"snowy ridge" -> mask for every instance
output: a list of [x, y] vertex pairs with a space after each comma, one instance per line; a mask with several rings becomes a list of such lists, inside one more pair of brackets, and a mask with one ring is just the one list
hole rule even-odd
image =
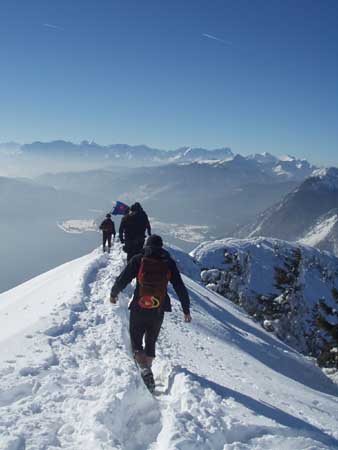
[[[114, 307], [107, 302], [112, 282], [125, 263], [120, 245], [116, 244], [111, 255], [101, 255], [98, 251], [53, 270], [12, 290], [0, 295], [0, 315], [1, 327], [9, 321], [12, 325], [1, 333], [0, 345], [1, 353], [10, 344], [20, 342], [20, 346], [5, 357], [1, 364], [0, 393], [0, 450], [66, 449], [71, 450], [154, 450], [177, 449], [184, 450], [293, 449], [333, 449], [338, 447], [338, 393], [337, 389], [312, 363], [255, 325], [232, 304], [189, 278], [184, 277], [192, 299], [193, 324], [185, 324], [182, 320], [182, 313], [173, 293], [173, 313], [167, 314], [159, 342], [154, 371], [161, 395], [153, 399], [141, 381], [129, 350], [127, 301], [133, 291], [131, 286], [120, 297], [118, 305]], [[54, 357], [47, 362], [39, 351], [45, 345]], [[175, 251], [182, 267], [188, 264], [189, 257]], [[34, 356], [34, 371], [22, 371], [22, 366], [31, 367], [29, 359]]]

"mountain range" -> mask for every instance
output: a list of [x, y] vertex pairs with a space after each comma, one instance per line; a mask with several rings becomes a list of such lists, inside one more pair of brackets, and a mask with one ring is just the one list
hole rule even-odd
[[290, 178], [297, 177], [301, 179], [310, 174], [313, 168], [307, 161], [298, 159], [288, 155], [278, 158], [268, 153], [250, 155], [241, 159], [241, 155], [236, 155], [227, 147], [208, 149], [197, 147], [183, 147], [173, 150], [163, 150], [143, 145], [113, 144], [104, 146], [94, 142], [84, 141], [78, 144], [62, 140], [43, 142], [38, 141], [28, 144], [7, 143], [0, 144], [0, 157], [18, 157], [22, 159], [40, 157], [38, 158], [56, 160], [65, 158], [71, 161], [75, 159], [86, 159], [90, 161], [101, 161], [104, 167], [113, 163], [125, 163], [129, 165], [138, 165], [142, 163], [148, 165], [170, 163], [207, 162], [211, 164], [224, 164], [233, 160], [233, 165], [240, 167], [244, 164], [250, 169], [249, 163], [253, 169], [256, 165], [264, 168], [268, 175], [270, 171], [282, 178]]

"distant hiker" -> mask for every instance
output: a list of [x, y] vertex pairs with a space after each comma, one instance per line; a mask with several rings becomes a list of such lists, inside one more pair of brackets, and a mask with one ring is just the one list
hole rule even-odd
[[[170, 299], [167, 292], [167, 286], [169, 281], [173, 286], [182, 306], [185, 322], [191, 321], [189, 296], [175, 262], [167, 251], [163, 249], [163, 242], [161, 236], [153, 235], [146, 240], [146, 245], [140, 254], [134, 256], [116, 280], [111, 290], [110, 302], [115, 305], [119, 293], [135, 278], [137, 278], [136, 286], [132, 300], [129, 305], [130, 313], [130, 319], [129, 328], [133, 355], [140, 368], [142, 377], [149, 390], [153, 393], [155, 385], [151, 367], [155, 354], [155, 347], [164, 317], [164, 312], [171, 312], [171, 306]], [[143, 338], [146, 343], [143, 347]]]
[[108, 243], [108, 252], [110, 252], [111, 246], [112, 234], [115, 237], [116, 234], [114, 222], [111, 219], [111, 214], [107, 213], [109, 214], [106, 214], [106, 219], [101, 223], [100, 227], [99, 227], [103, 234], [102, 233], [103, 239], [103, 252], [107, 251], [106, 250], [106, 243]]
[[119, 236], [121, 243], [125, 243], [123, 249], [127, 254], [127, 261], [129, 261], [132, 257], [140, 252], [144, 245], [145, 239], [146, 230], [149, 237], [151, 234], [151, 228], [147, 214], [145, 212], [141, 206], [140, 203], [136, 202], [130, 207], [130, 211], [122, 218], [121, 223], [119, 229]]

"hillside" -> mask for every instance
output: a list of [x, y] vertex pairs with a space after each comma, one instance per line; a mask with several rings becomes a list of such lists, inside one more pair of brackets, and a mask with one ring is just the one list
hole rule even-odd
[[[186, 325], [182, 320], [182, 313], [173, 294], [173, 313], [167, 314], [159, 343], [154, 372], [161, 394], [154, 399], [142, 384], [131, 357], [128, 340], [127, 305], [132, 289], [127, 288], [115, 307], [107, 302], [112, 282], [125, 264], [120, 245], [116, 245], [110, 257], [97, 251], [59, 267], [0, 295], [0, 446], [1, 450], [65, 449], [104, 450], [122, 449], [129, 450], [230, 450], [241, 449], [280, 450], [337, 449], [338, 390], [313, 363], [256, 325], [232, 303], [188, 277], [184, 277], [191, 297], [193, 322]], [[194, 278], [199, 275], [192, 259], [180, 252], [174, 251], [182, 268]]]
[[338, 319], [337, 309], [338, 303], [338, 258], [306, 246], [275, 239], [255, 238], [253, 239], [227, 239], [201, 244], [192, 254], [204, 270], [201, 274], [203, 282], [210, 288], [237, 303], [266, 329], [297, 350], [307, 355], [316, 357], [322, 366], [338, 368], [338, 359], [337, 355], [338, 339], [337, 333]]
[[262, 236], [271, 237], [293, 241], [299, 241], [304, 244], [313, 245], [321, 249], [330, 251], [334, 254], [337, 250], [335, 245], [338, 240], [337, 228], [335, 225], [335, 214], [338, 207], [338, 168], [331, 167], [327, 169], [317, 170], [298, 187], [274, 205], [259, 215], [256, 221], [244, 227], [237, 233], [238, 237], [251, 237]]

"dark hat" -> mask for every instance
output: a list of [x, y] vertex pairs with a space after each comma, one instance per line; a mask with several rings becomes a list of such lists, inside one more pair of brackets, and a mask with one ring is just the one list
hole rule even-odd
[[134, 203], [132, 206], [131, 204], [130, 210], [134, 212], [136, 211], [140, 211], [142, 208], [139, 202]]
[[146, 242], [146, 246], [151, 247], [159, 247], [159, 248], [163, 247], [163, 241], [162, 239], [159, 235], [153, 234], [147, 238]]
[[111, 214], [109, 212], [107, 215], [106, 213], [106, 218], [111, 218]]

